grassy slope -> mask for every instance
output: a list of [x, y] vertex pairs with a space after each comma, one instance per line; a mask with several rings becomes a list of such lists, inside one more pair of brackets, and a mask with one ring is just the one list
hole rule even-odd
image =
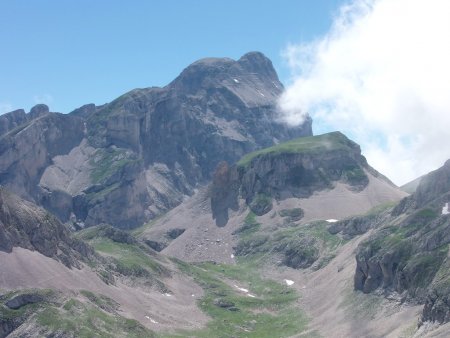
[[95, 295], [89, 292], [82, 293], [85, 298], [83, 301], [73, 298], [68, 299], [63, 305], [58, 307], [52, 306], [47, 307], [36, 315], [37, 323], [41, 326], [46, 327], [52, 331], [61, 331], [73, 333], [77, 337], [137, 337], [156, 337], [155, 334], [144, 327], [137, 321], [120, 316], [112, 309], [104, 311], [105, 303], [110, 304], [114, 302], [103, 296]]
[[303, 137], [299, 138], [267, 148], [247, 154], [238, 162], [238, 166], [247, 166], [255, 158], [261, 155], [272, 154], [274, 155], [284, 153], [318, 153], [326, 151], [349, 150], [355, 146], [355, 144], [339, 131], [316, 136]]
[[[306, 331], [308, 320], [302, 310], [296, 307], [298, 296], [295, 291], [279, 283], [261, 278], [257, 268], [251, 261], [242, 261], [237, 265], [214, 264], [210, 263], [192, 264], [177, 261], [181, 270], [193, 277], [196, 282], [200, 284], [205, 291], [205, 295], [199, 302], [200, 308], [212, 318], [205, 329], [194, 331], [181, 331], [163, 336], [167, 337], [274, 337], [274, 331], [277, 337], [286, 337]], [[218, 301], [229, 303], [232, 309], [224, 308], [215, 305]], [[251, 297], [246, 293], [238, 290], [235, 285], [248, 289], [250, 294], [256, 297]], [[309, 337], [317, 336], [314, 332]]]
[[[161, 337], [273, 337], [273, 332], [277, 332], [277, 337], [288, 337], [295, 333], [300, 333], [306, 330], [308, 321], [301, 309], [297, 306], [298, 296], [294, 290], [282, 284], [261, 278], [258, 270], [259, 266], [249, 259], [243, 260], [237, 265], [218, 265], [210, 263], [192, 264], [174, 260], [181, 272], [190, 276], [204, 289], [205, 295], [199, 302], [199, 307], [210, 316], [211, 320], [204, 329], [193, 331], [178, 331], [174, 333], [162, 333]], [[158, 263], [138, 244], [117, 243], [108, 238], [99, 236], [95, 228], [90, 228], [81, 232], [80, 237], [86, 239], [100, 253], [108, 257], [112, 257], [132, 269], [143, 268], [149, 271], [153, 275], [160, 273]], [[231, 302], [236, 311], [214, 305], [218, 300]], [[234, 284], [248, 289], [256, 298], [251, 297], [236, 288]]]
[[152, 251], [144, 245], [140, 243], [120, 243], [99, 235], [99, 227], [92, 227], [77, 233], [78, 237], [86, 241], [93, 246], [96, 251], [102, 255], [112, 259], [115, 266], [116, 271], [126, 276], [139, 277], [144, 277], [159, 283], [156, 278], [169, 275], [169, 270], [157, 260]]
[[254, 215], [251, 211], [244, 221], [244, 223], [236, 233], [240, 238], [236, 248], [237, 253], [250, 259], [257, 259], [263, 255], [277, 254], [281, 255], [285, 265], [290, 266], [298, 262], [305, 267], [314, 264], [315, 268], [320, 268], [325, 266], [333, 258], [337, 248], [345, 242], [342, 238], [337, 235], [333, 235], [328, 232], [327, 227], [328, 223], [322, 221], [301, 225], [292, 222], [279, 227], [262, 230]]
[[[0, 297], [0, 322], [10, 320], [20, 323], [27, 322], [26, 326], [32, 326], [34, 334], [39, 333], [40, 336], [45, 336], [57, 331], [72, 334], [76, 337], [130, 337], [155, 337], [154, 333], [150, 331], [134, 320], [125, 318], [117, 313], [118, 305], [112, 300], [102, 295], [97, 295], [88, 291], [82, 291], [71, 298], [67, 298], [62, 295], [51, 290], [44, 289], [40, 290], [35, 289], [23, 290], [7, 293]], [[27, 293], [38, 294], [42, 296], [43, 300], [37, 303], [25, 305], [16, 310], [9, 309], [4, 305], [7, 300], [21, 293]]]

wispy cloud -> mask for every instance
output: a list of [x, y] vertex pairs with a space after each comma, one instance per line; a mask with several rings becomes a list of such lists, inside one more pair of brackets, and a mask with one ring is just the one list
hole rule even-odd
[[293, 80], [280, 100], [283, 119], [292, 124], [301, 122], [305, 113], [310, 113], [317, 124], [328, 130], [338, 129], [351, 135], [361, 146], [370, 163], [397, 183], [401, 184], [438, 167], [450, 156], [450, 148], [447, 143], [450, 127], [450, 40], [448, 36], [450, 29], [450, 0], [355, 0], [341, 7], [330, 32], [322, 38], [310, 43], [289, 45], [283, 53], [292, 71]]
[[52, 95], [48, 94], [41, 94], [39, 95], [35, 95], [33, 98], [34, 102], [37, 104], [45, 104], [49, 106], [54, 102], [54, 99]]
[[5, 102], [0, 102], [0, 115], [11, 111], [13, 110], [13, 108], [12, 104]]

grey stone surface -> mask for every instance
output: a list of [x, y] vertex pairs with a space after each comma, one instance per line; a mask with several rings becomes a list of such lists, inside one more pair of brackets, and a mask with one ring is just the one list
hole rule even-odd
[[85, 105], [67, 115], [51, 113], [46, 105], [38, 105], [27, 114], [20, 110], [0, 117], [0, 132], [6, 133], [0, 140], [0, 183], [20, 196], [43, 206], [55, 214], [63, 221], [76, 220], [77, 224], [89, 226], [105, 222], [124, 229], [135, 227], [175, 207], [188, 195], [192, 195], [196, 187], [209, 181], [215, 168], [220, 161], [235, 162], [248, 152], [296, 137], [312, 135], [310, 118], [300, 127], [290, 127], [277, 121], [277, 100], [283, 89], [271, 62], [262, 53], [250, 52], [237, 61], [225, 58], [211, 58], [199, 60], [186, 68], [177, 78], [164, 88], [153, 87], [133, 90], [102, 106]]

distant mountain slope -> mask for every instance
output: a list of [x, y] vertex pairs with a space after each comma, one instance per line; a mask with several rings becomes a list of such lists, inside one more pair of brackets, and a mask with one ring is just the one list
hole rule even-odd
[[413, 194], [416, 190], [420, 183], [423, 176], [421, 176], [405, 184], [400, 187], [401, 189], [409, 194]]
[[171, 83], [163, 88], [135, 89], [104, 106], [86, 105], [67, 115], [49, 113], [47, 107], [41, 105], [28, 114], [18, 111], [3, 115], [0, 119], [0, 130], [3, 134], [0, 140], [0, 183], [21, 196], [44, 206], [64, 221], [70, 220], [83, 226], [107, 222], [121, 228], [135, 227], [180, 204], [185, 195], [192, 195], [196, 186], [208, 182], [217, 164], [223, 160], [233, 163], [249, 152], [297, 137], [311, 135], [311, 119], [307, 119], [303, 125], [293, 128], [277, 122], [277, 99], [283, 89], [271, 62], [261, 53], [251, 52], [236, 61], [225, 58], [211, 58], [199, 60], [188, 67]]

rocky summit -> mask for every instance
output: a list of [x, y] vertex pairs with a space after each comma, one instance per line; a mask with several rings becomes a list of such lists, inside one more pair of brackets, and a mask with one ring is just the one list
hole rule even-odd
[[173, 82], [162, 88], [153, 87], [133, 90], [102, 106], [86, 105], [67, 115], [49, 112], [47, 105], [37, 105], [27, 115], [21, 110], [2, 115], [0, 119], [0, 184], [24, 198], [40, 205], [53, 213], [63, 222], [71, 221], [75, 227], [91, 226], [103, 222], [122, 228], [136, 227], [181, 203], [184, 197], [192, 195], [197, 187], [208, 182], [217, 164], [221, 161], [235, 162], [245, 154], [295, 137], [312, 135], [311, 120], [307, 119], [301, 126], [293, 128], [277, 122], [277, 100], [283, 89], [270, 60], [260, 53], [252, 51], [236, 61], [228, 58], [209, 58], [200, 60], [187, 67]]

